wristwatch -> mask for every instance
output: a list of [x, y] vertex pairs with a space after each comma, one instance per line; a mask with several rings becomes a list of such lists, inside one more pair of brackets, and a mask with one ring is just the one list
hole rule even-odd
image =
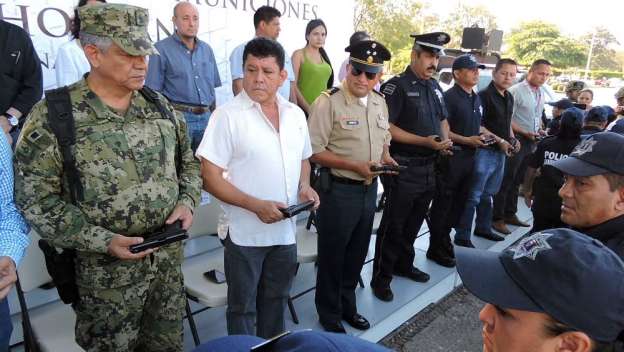
[[5, 113], [4, 116], [6, 116], [8, 121], [11, 126], [11, 130], [8, 132], [13, 132], [17, 127], [19, 124], [19, 119], [13, 115], [9, 113]]

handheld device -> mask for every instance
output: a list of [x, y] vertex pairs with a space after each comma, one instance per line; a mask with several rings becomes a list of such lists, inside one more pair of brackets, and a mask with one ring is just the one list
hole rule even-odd
[[374, 172], [399, 172], [404, 170], [407, 169], [407, 166], [399, 165], [381, 165], [379, 166], [371, 166], [370, 170]]
[[213, 269], [208, 271], [203, 274], [205, 278], [214, 283], [219, 284], [226, 282], [226, 277], [224, 273], [219, 270], [215, 269]]
[[146, 250], [152, 248], [160, 247], [169, 244], [183, 240], [188, 238], [187, 231], [182, 228], [182, 224], [180, 220], [179, 220], [170, 225], [166, 225], [164, 231], [155, 233], [146, 238], [144, 242], [139, 244], [133, 245], [129, 247], [130, 252], [135, 254]]
[[303, 211], [311, 209], [314, 205], [315, 201], [311, 200], [303, 203], [302, 203], [285, 208], [279, 210], [283, 213], [284, 217], [289, 218], [294, 216], [298, 214]]

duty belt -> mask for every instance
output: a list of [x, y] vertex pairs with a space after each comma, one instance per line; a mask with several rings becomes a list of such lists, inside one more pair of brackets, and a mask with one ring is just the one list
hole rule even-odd
[[373, 183], [376, 182], [376, 177], [372, 179], [372, 183], [367, 183], [367, 181], [365, 180], [355, 180], [348, 178], [338, 176], [331, 174], [331, 177], [333, 181], [338, 183], [352, 185], [361, 185], [368, 186]]
[[172, 102], [174, 109], [182, 112], [186, 112], [198, 115], [200, 115], [210, 111], [209, 107], [207, 106], [190, 105]]
[[437, 154], [433, 154], [429, 156], [411, 156], [397, 155], [393, 155], [393, 157], [400, 165], [409, 166], [425, 166], [434, 163], [437, 157]]

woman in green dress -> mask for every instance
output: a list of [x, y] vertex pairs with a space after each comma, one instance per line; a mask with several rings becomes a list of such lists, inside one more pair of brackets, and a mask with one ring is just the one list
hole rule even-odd
[[296, 78], [297, 88], [297, 103], [308, 115], [310, 106], [322, 91], [333, 87], [334, 75], [329, 58], [324, 48], [327, 31], [326, 27], [323, 21], [319, 19], [314, 19], [309, 22], [306, 28], [305, 35], [307, 44], [304, 48], [296, 50], [292, 56], [292, 63]]

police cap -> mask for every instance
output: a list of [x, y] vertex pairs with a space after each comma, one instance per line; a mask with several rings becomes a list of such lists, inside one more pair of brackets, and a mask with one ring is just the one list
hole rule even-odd
[[624, 143], [624, 136], [613, 132], [600, 132], [591, 135], [587, 138], [581, 141], [567, 158], [555, 161], [551, 165], [566, 174], [579, 177], [585, 177], [609, 173], [624, 175]]
[[624, 264], [618, 255], [597, 240], [570, 229], [552, 229], [537, 233], [522, 239], [518, 244], [499, 253], [471, 248], [457, 247], [456, 252], [458, 272], [466, 288], [483, 301], [504, 308], [543, 313], [576, 330], [583, 332], [596, 341], [610, 343], [620, 339], [619, 335], [624, 329], [624, 299]]
[[352, 66], [366, 72], [377, 73], [383, 70], [384, 61], [390, 60], [392, 54], [381, 43], [371, 40], [365, 40], [352, 44], [344, 50], [350, 53], [349, 61]]
[[450, 41], [450, 35], [446, 33], [442, 32], [431, 32], [433, 33], [415, 34], [410, 35], [414, 40], [414, 48], [419, 46], [423, 49], [434, 53], [444, 55], [443, 46]]

